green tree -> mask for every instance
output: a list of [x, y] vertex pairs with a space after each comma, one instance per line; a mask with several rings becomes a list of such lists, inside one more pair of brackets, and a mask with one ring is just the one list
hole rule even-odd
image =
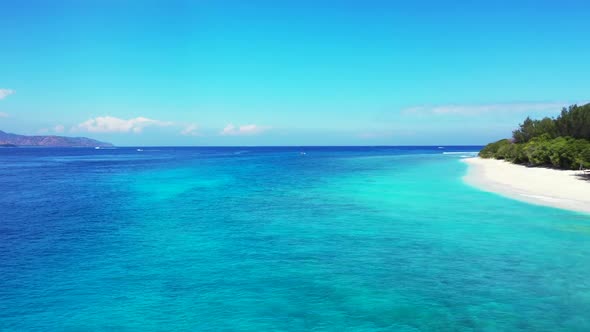
[[569, 136], [574, 138], [590, 140], [590, 103], [582, 106], [573, 105], [566, 109], [562, 109], [561, 113], [555, 121], [556, 130], [559, 136]]
[[564, 169], [590, 168], [590, 103], [582, 106], [573, 105], [568, 108], [563, 108], [560, 115], [555, 119], [546, 117], [540, 120], [535, 120], [527, 117], [513, 133], [513, 141], [506, 139], [491, 143], [481, 150], [480, 157], [488, 158], [504, 159], [511, 162], [539, 166], [549, 166]]
[[506, 139], [503, 139], [496, 142], [492, 143], [491, 143], [486, 146], [480, 151], [479, 156], [483, 158], [496, 158], [499, 149], [503, 146], [511, 144], [510, 140]]
[[520, 128], [513, 132], [513, 138], [516, 143], [525, 143], [536, 137], [538, 137], [545, 134], [552, 138], [557, 136], [557, 133], [555, 121], [553, 119], [546, 117], [541, 120], [533, 120], [529, 117], [527, 117], [524, 122], [520, 124]]

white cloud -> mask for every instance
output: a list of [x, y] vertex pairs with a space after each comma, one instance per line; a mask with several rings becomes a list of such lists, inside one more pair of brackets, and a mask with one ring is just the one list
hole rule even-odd
[[487, 113], [518, 113], [533, 112], [554, 111], [557, 113], [562, 107], [572, 104], [565, 102], [558, 102], [536, 103], [509, 103], [487, 104], [455, 104], [447, 105], [425, 106], [417, 106], [404, 109], [401, 113], [405, 115], [462, 115], [466, 116], [471, 115], [479, 115]]
[[122, 119], [110, 116], [105, 116], [103, 117], [97, 117], [93, 119], [90, 119], [72, 128], [73, 131], [84, 131], [96, 133], [128, 133], [126, 132], [140, 133], [145, 127], [154, 126], [170, 126], [172, 123], [141, 117], [129, 119]]
[[220, 135], [228, 136], [249, 135], [255, 135], [261, 133], [268, 128], [263, 127], [253, 124], [246, 125], [236, 126], [230, 123], [220, 132]]
[[6, 118], [10, 116], [6, 113], [2, 112], [0, 112], [0, 118]]
[[17, 92], [15, 90], [7, 89], [1, 89], [0, 87], [0, 99], [3, 99], [15, 93]]
[[197, 124], [190, 124], [184, 128], [180, 133], [181, 135], [188, 136], [199, 136], [199, 134], [198, 129], [199, 129]]
[[57, 133], [63, 133], [65, 129], [66, 128], [62, 125], [57, 125], [54, 127], [54, 131]]

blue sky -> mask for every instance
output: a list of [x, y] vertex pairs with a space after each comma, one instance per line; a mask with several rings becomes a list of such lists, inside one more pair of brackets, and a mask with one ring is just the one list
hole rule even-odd
[[0, 130], [19, 133], [87, 136], [123, 145], [338, 145], [479, 144], [509, 136], [512, 129], [526, 116], [556, 115], [564, 104], [588, 102], [590, 87], [590, 46], [588, 42], [590, 2], [580, 1], [257, 1], [33, 1], [3, 1], [0, 5], [0, 30], [2, 34], [0, 57]]

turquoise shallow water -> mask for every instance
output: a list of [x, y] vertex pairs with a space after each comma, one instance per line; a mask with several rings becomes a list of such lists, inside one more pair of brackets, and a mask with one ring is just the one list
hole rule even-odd
[[[470, 187], [461, 182], [467, 168], [458, 155], [442, 154], [438, 148], [145, 148], [142, 153], [130, 148], [113, 150], [65, 149], [0, 149], [0, 299], [0, 330], [143, 331], [269, 331], [586, 331], [590, 330], [590, 216], [517, 202]], [[462, 147], [443, 150], [474, 151], [478, 149]]]

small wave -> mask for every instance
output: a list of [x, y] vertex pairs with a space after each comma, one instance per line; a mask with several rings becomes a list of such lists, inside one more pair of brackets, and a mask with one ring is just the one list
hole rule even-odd
[[572, 200], [560, 198], [548, 196], [520, 193], [521, 196], [532, 198], [545, 201], [562, 202], [567, 202]]

